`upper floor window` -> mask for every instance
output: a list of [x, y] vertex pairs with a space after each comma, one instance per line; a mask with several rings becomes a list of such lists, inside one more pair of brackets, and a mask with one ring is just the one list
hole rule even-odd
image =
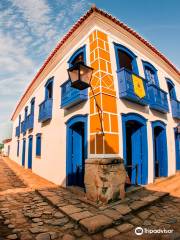
[[21, 123], [21, 115], [19, 115], [19, 127]]
[[28, 106], [26, 106], [25, 109], [25, 120], [27, 118], [28, 112]]
[[170, 97], [170, 99], [172, 99], [176, 100], [176, 95], [175, 86], [173, 82], [169, 79], [166, 78], [168, 90]]
[[75, 51], [68, 61], [69, 65], [71, 66], [79, 62], [83, 62], [86, 63], [86, 46], [84, 46], [80, 48]]
[[117, 70], [124, 68], [138, 75], [139, 74], [137, 65], [137, 61], [136, 60], [137, 56], [130, 50], [124, 46], [116, 43], [114, 43], [115, 48], [115, 52], [117, 65]]
[[34, 113], [35, 102], [35, 98], [34, 97], [31, 101], [31, 113]]
[[45, 99], [52, 99], [53, 97], [53, 78], [52, 78], [48, 80], [45, 86]]
[[153, 65], [148, 62], [143, 61], [143, 65], [145, 77], [148, 81], [148, 83], [157, 85], [158, 87], [159, 85], [157, 73], [157, 70]]

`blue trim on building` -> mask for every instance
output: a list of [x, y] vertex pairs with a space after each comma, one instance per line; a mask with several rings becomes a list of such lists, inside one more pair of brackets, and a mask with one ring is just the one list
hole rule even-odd
[[144, 72], [145, 77], [148, 81], [148, 77], [146, 72], [146, 68], [150, 69], [154, 74], [155, 80], [154, 78], [155, 82], [155, 85], [158, 86], [159, 86], [159, 82], [158, 78], [157, 69], [150, 63], [146, 61], [142, 60], [142, 61]]
[[[44, 122], [50, 120], [51, 120], [52, 116], [53, 99], [53, 85], [54, 77], [49, 78], [45, 85], [45, 98], [43, 102], [39, 104], [39, 114], [38, 121], [40, 122]], [[52, 84], [52, 91], [51, 95], [52, 95], [49, 99], [48, 92], [48, 88], [49, 84]]]
[[86, 57], [86, 45], [85, 45], [81, 47], [76, 50], [72, 55], [68, 61], [69, 67], [70, 67], [73, 65], [71, 64], [74, 60], [79, 54], [83, 53], [83, 56], [84, 60], [83, 58], [85, 65], [87, 60]]
[[52, 84], [52, 99], [53, 97], [53, 85], [54, 77], [50, 77], [52, 78], [48, 79], [45, 85], [45, 100], [49, 98], [48, 96], [48, 92], [47, 87], [48, 89], [49, 84]]
[[155, 149], [155, 139], [156, 141], [154, 134], [154, 130], [157, 126], [158, 127], [161, 129], [161, 135], [159, 135], [159, 139], [158, 142], [159, 144], [157, 149], [161, 151], [158, 156], [161, 158], [159, 160], [158, 158], [159, 164], [159, 173], [160, 177], [164, 177], [168, 176], [168, 161], [167, 144], [166, 126], [166, 125], [163, 121], [159, 120], [151, 122], [152, 129], [153, 145], [153, 150], [154, 168], [154, 179], [155, 177]]
[[138, 67], [136, 59], [137, 57], [131, 50], [124, 46], [120, 44], [114, 42], [115, 55], [116, 59], [117, 69], [118, 72], [121, 68], [119, 61], [118, 50], [124, 51], [126, 53], [132, 58], [132, 65], [133, 73], [137, 74], [138, 76], [139, 74]]
[[88, 121], [87, 114], [83, 115], [76, 115], [70, 118], [66, 123], [66, 186], [71, 185], [73, 184], [72, 180], [73, 182], [72, 175], [71, 177], [73, 171], [72, 168], [72, 129], [73, 125], [80, 123], [83, 123], [84, 125], [84, 145], [83, 143], [84, 149], [84, 159], [88, 158], [87, 157], [87, 148], [88, 150], [87, 143], [87, 136], [88, 132], [87, 121]]
[[174, 129], [175, 144], [176, 163], [176, 171], [180, 170], [180, 133], [178, 133], [178, 127], [177, 127], [175, 128]]
[[61, 108], [67, 109], [71, 107], [87, 100], [88, 98], [88, 91], [87, 89], [81, 90], [76, 89], [71, 87], [71, 83], [69, 80], [67, 81], [61, 85]]
[[31, 108], [30, 112], [33, 113], [34, 113], [35, 103], [35, 97], [32, 98], [30, 104], [31, 102]]
[[175, 85], [170, 79], [166, 78], [167, 86], [169, 94], [171, 107], [172, 114], [173, 118], [175, 118], [180, 119], [180, 102], [177, 98], [176, 92]]
[[28, 148], [28, 168], [31, 169], [32, 167], [32, 158], [33, 144], [33, 136], [31, 135], [28, 136], [29, 141]]
[[[119, 97], [123, 99], [126, 99], [130, 101], [135, 102], [142, 105], [148, 105], [149, 103], [148, 93], [147, 88], [147, 83], [146, 79], [144, 79], [138, 76], [138, 77], [142, 79], [143, 84], [145, 92], [145, 96], [142, 98], [139, 97], [135, 94], [134, 89], [133, 79], [132, 78], [132, 72], [124, 68], [121, 68], [121, 70], [117, 71], [118, 83], [119, 93]], [[133, 74], [133, 75], [137, 75], [135, 74]]]
[[22, 166], [25, 166], [25, 162], [26, 148], [26, 140], [24, 137], [23, 141], [22, 154]]
[[36, 156], [40, 157], [41, 155], [41, 133], [37, 133], [39, 134], [36, 134]]
[[177, 100], [175, 86], [176, 85], [172, 82], [173, 81], [167, 78], [165, 78], [166, 80], [169, 93], [170, 99]]
[[[129, 121], [133, 121], [138, 122], [136, 123], [140, 125], [139, 131], [141, 131], [141, 142], [138, 141], [136, 144], [140, 144], [141, 152], [141, 157], [142, 157], [141, 161], [139, 165], [141, 165], [141, 176], [138, 176], [138, 184], [147, 184], [148, 180], [148, 151], [147, 132], [147, 119], [146, 119], [142, 116], [140, 114], [134, 113], [129, 113], [127, 114], [122, 114], [122, 124], [123, 142], [123, 157], [125, 165], [127, 165], [127, 158], [126, 139], [126, 134], [127, 136], [126, 129], [126, 123]], [[136, 155], [136, 152], [131, 153], [135, 155]], [[135, 147], [134, 149], [136, 149]]]
[[[67, 109], [82, 102], [87, 101], [88, 97], [88, 89], [80, 90], [76, 89], [71, 87], [71, 83], [69, 79], [63, 83], [60, 87], [61, 87], [61, 108]], [[85, 45], [80, 48], [76, 50], [70, 58], [68, 62], [70, 67], [71, 66], [73, 65], [71, 64], [74, 60], [79, 54], [83, 53], [84, 61], [85, 65], [86, 63], [86, 45]]]

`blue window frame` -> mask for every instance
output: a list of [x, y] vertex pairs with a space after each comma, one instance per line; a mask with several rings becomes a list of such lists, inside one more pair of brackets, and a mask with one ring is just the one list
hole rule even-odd
[[53, 77], [51, 78], [46, 82], [45, 87], [45, 100], [50, 99], [54, 98], [53, 97], [53, 80], [54, 78]]
[[69, 67], [70, 67], [74, 64], [81, 61], [85, 63], [86, 63], [86, 45], [85, 45], [81, 47], [75, 51], [68, 61]]
[[137, 60], [137, 56], [130, 50], [126, 47], [120, 44], [116, 43], [114, 43], [115, 52], [117, 67], [117, 71], [118, 71], [123, 68], [124, 68], [138, 75], [139, 75], [139, 73], [136, 58]]
[[52, 115], [53, 99], [53, 83], [54, 77], [52, 77], [46, 82], [45, 87], [45, 97], [44, 101], [40, 103], [39, 108], [39, 115], [38, 120], [39, 122], [43, 122], [48, 121], [52, 119]]
[[36, 136], [36, 156], [41, 156], [41, 133], [38, 133]]
[[176, 93], [175, 86], [174, 84], [170, 79], [166, 78], [167, 85], [170, 99], [171, 106], [172, 116], [175, 118], [180, 119], [180, 102], [177, 98]]
[[26, 106], [25, 109], [25, 115], [24, 119], [26, 119], [28, 114], [28, 106]]
[[34, 112], [35, 102], [35, 98], [32, 98], [31, 103], [31, 114], [35, 113]]
[[173, 100], [177, 100], [176, 96], [175, 85], [174, 84], [170, 79], [166, 78], [167, 85], [170, 97], [171, 101], [173, 98]]
[[20, 145], [20, 141], [18, 139], [17, 144], [17, 158], [19, 155], [19, 151]]
[[152, 64], [146, 61], [142, 61], [144, 70], [145, 77], [148, 81], [149, 84], [153, 84], [159, 87], [159, 83], [158, 79], [157, 70]]
[[21, 124], [21, 115], [19, 115], [19, 127]]
[[[71, 107], [87, 100], [88, 98], [88, 89], [80, 90], [76, 89], [71, 87], [71, 83], [69, 79], [63, 83], [60, 87], [61, 87], [61, 108], [67, 109]], [[68, 61], [69, 67], [70, 67], [74, 64], [80, 61], [84, 62], [86, 65], [86, 45], [83, 46], [75, 51]]]

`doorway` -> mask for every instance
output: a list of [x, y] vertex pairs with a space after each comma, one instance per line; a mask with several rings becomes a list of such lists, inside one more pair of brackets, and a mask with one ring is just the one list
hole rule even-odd
[[32, 152], [33, 138], [32, 136], [29, 136], [29, 140], [28, 153], [28, 168], [31, 169], [32, 167]]
[[122, 116], [123, 134], [123, 155], [125, 163], [125, 166], [127, 174], [127, 186], [130, 185], [145, 184], [147, 183], [148, 171], [148, 167], [147, 138], [146, 119], [139, 115], [137, 114], [132, 113], [128, 114], [123, 114]]
[[176, 169], [177, 171], [180, 170], [180, 130], [177, 130], [180, 128], [180, 124], [179, 126], [175, 128], [175, 143], [176, 157]]
[[153, 136], [153, 141], [154, 159], [154, 178], [164, 177], [168, 175], [168, 171], [167, 156], [167, 147], [166, 130], [166, 126], [163, 122], [159, 121], [154, 121], [156, 122], [152, 122]]
[[25, 166], [25, 159], [26, 145], [26, 139], [23, 139], [23, 143], [22, 154], [22, 166]]
[[85, 159], [87, 156], [87, 117], [82, 115], [77, 115], [79, 116], [75, 116], [69, 120], [66, 124], [67, 124], [67, 147], [66, 145], [67, 151], [66, 171], [67, 177], [66, 176], [67, 181], [67, 186], [75, 186], [84, 187], [84, 175]]

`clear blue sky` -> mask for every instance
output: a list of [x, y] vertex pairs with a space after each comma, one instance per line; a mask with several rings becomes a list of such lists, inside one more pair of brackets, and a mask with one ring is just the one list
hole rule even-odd
[[180, 19], [179, 15], [180, 5], [180, 0], [153, 0], [149, 1], [141, 0], [98, 0], [94, 1], [84, 0], [0, 0], [0, 143], [3, 138], [9, 137], [10, 133], [10, 117], [17, 102], [25, 89], [42, 64], [44, 60], [60, 39], [77, 19], [89, 9], [92, 3], [115, 16], [138, 32], [155, 46], [163, 53], [179, 68], [180, 66]]

